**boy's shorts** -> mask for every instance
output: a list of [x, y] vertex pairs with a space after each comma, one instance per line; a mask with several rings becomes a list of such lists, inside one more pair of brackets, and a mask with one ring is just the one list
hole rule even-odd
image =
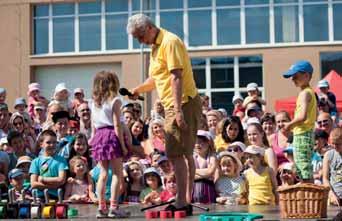
[[185, 121], [187, 125], [187, 130], [180, 130], [176, 122], [176, 112], [172, 108], [165, 111], [165, 118], [166, 150], [166, 155], [169, 157], [178, 157], [183, 156], [192, 155], [197, 136], [197, 131], [199, 126], [202, 110], [202, 106], [199, 94], [193, 98], [189, 97], [189, 101], [182, 105], [182, 109]]
[[313, 177], [313, 172], [312, 159], [314, 143], [314, 134], [312, 130], [299, 134], [297, 134], [293, 136], [294, 155], [294, 159], [296, 167], [296, 171], [298, 175], [301, 179], [312, 179]]

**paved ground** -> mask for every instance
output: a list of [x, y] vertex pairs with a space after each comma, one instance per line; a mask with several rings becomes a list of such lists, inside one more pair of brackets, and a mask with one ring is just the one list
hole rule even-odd
[[[212, 204], [214, 205], [203, 205], [209, 207], [211, 212], [246, 212], [262, 214], [265, 217], [261, 220], [273, 221], [274, 220], [280, 220], [280, 214], [278, 206], [255, 206], [251, 207], [245, 206], [226, 206], [218, 205]], [[94, 205], [71, 205], [78, 209], [79, 214], [76, 218], [70, 219], [72, 220], [76, 219], [89, 220], [96, 220], [95, 216], [97, 207]], [[133, 221], [145, 220], [144, 213], [140, 212], [141, 206], [139, 205], [126, 205], [127, 209], [131, 212], [132, 216], [127, 220], [135, 220]], [[331, 220], [339, 211], [338, 207], [328, 207], [328, 218], [322, 220]], [[196, 209], [194, 211], [194, 216], [185, 218], [185, 220], [199, 220], [199, 215], [204, 213], [206, 213], [200, 210]], [[152, 219], [155, 221], [158, 221], [162, 219]], [[168, 220], [174, 220], [173, 218]], [[312, 220], [317, 220], [316, 218]]]

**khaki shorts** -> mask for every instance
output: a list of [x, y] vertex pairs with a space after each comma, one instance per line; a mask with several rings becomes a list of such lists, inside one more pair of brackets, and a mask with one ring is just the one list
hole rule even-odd
[[188, 126], [186, 130], [180, 130], [176, 122], [176, 113], [173, 108], [169, 109], [165, 111], [165, 121], [166, 143], [166, 153], [168, 157], [177, 157], [181, 156], [192, 155], [197, 136], [197, 132], [200, 122], [200, 118], [202, 111], [202, 106], [200, 98], [201, 96], [197, 95], [193, 98], [189, 97], [189, 101], [182, 105], [182, 109], [185, 121]]

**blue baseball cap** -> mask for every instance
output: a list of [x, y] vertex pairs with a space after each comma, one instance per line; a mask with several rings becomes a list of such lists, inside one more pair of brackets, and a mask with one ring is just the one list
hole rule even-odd
[[300, 72], [304, 73], [305, 72], [311, 74], [313, 73], [313, 68], [309, 61], [301, 60], [299, 61], [298, 61], [290, 67], [290, 69], [285, 73], [283, 75], [284, 78], [289, 78], [296, 74], [296, 73]]

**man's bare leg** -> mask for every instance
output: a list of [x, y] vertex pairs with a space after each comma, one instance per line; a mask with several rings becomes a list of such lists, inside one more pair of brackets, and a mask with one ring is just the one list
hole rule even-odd
[[187, 205], [187, 186], [188, 170], [184, 169], [187, 168], [187, 164], [185, 159], [182, 155], [178, 157], [169, 157], [173, 165], [173, 166], [175, 173], [176, 178], [177, 190], [176, 202], [175, 204], [176, 208], [180, 208], [183, 207]]

